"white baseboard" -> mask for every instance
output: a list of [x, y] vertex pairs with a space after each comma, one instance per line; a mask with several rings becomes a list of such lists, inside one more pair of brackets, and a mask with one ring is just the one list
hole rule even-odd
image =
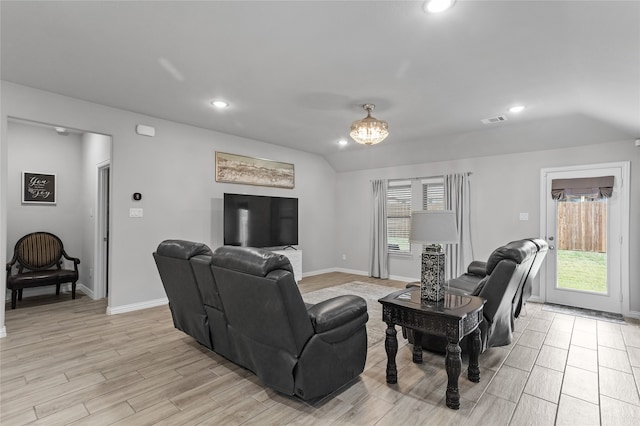
[[367, 271], [359, 270], [355, 270], [343, 268], [337, 268], [333, 271], [344, 273], [369, 277], [369, 272]]
[[[332, 269], [327, 269], [306, 274], [303, 276], [308, 276], [315, 275], [324, 274], [328, 272], [341, 272], [345, 274], [360, 275], [364, 277], [368, 277], [370, 272], [364, 271], [360, 271], [356, 269], [336, 268]], [[399, 275], [390, 275], [388, 279], [399, 281], [411, 282], [414, 281], [420, 281], [420, 278], [410, 277], [403, 277]]]
[[169, 299], [165, 298], [158, 299], [142, 302], [114, 307], [108, 306], [106, 310], [106, 315], [114, 315], [145, 309], [161, 306], [168, 304], [168, 300]]
[[88, 288], [84, 284], [78, 283], [76, 289], [82, 292], [86, 295], [90, 297], [91, 299], [96, 300], [96, 298], [93, 290]]
[[368, 272], [359, 270], [355, 270], [343, 268], [335, 268], [334, 271], [336, 272], [340, 272], [344, 273], [357, 275], [368, 276]]
[[405, 277], [392, 275], [391, 274], [390, 279], [399, 281], [408, 282], [419, 282], [420, 280], [420, 278], [412, 277]]
[[0, 328], [0, 338], [3, 338], [7, 336], [6, 330], [6, 326], [2, 326], [4, 327]]
[[338, 271], [334, 268], [328, 268], [330, 269], [325, 269], [307, 272], [306, 272], [302, 274], [303, 278], [313, 276], [328, 273], [334, 272]]

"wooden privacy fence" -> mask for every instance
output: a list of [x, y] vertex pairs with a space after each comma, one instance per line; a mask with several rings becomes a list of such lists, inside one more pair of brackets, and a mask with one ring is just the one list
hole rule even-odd
[[558, 227], [557, 246], [559, 250], [570, 250], [600, 252], [606, 252], [607, 243], [606, 239], [607, 219], [607, 201], [576, 202], [567, 202], [558, 202]]

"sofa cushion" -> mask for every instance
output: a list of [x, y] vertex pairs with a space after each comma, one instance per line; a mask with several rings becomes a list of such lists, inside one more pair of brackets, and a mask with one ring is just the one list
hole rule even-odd
[[7, 278], [7, 286], [9, 289], [18, 288], [16, 289], [23, 288], [75, 281], [78, 279], [78, 272], [73, 270], [59, 269], [49, 269], [29, 272], [25, 272], [16, 275], [12, 275]]
[[36, 232], [23, 236], [17, 243], [15, 249], [15, 254], [20, 264], [26, 268], [31, 270], [40, 269], [47, 269], [57, 264], [61, 260], [63, 249], [61, 240], [55, 235], [45, 232]]
[[532, 242], [527, 240], [517, 240], [509, 243], [496, 249], [490, 256], [487, 262], [486, 270], [486, 274], [490, 275], [501, 260], [508, 259], [513, 260], [515, 263], [520, 264], [528, 258], [535, 255], [538, 250], [537, 246]]
[[164, 240], [158, 247], [156, 251], [158, 255], [180, 259], [187, 260], [194, 256], [203, 255], [211, 255], [212, 253], [210, 248], [204, 244], [180, 240]]
[[215, 250], [212, 260], [212, 265], [260, 277], [266, 277], [270, 272], [278, 269], [293, 272], [289, 259], [285, 256], [263, 249], [247, 247], [223, 246]]
[[469, 274], [468, 273], [452, 279], [448, 281], [449, 287], [455, 289], [460, 290], [466, 294], [470, 294], [474, 292], [482, 279], [480, 276]]
[[487, 263], [483, 261], [472, 261], [469, 265], [467, 269], [468, 274], [476, 275], [482, 277], [486, 276], [487, 272], [486, 273], [487, 267]]

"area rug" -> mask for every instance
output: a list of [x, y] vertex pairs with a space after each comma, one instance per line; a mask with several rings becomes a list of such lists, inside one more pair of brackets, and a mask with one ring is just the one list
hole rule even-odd
[[611, 313], [587, 309], [572, 307], [561, 305], [545, 303], [542, 308], [542, 310], [552, 312], [571, 315], [605, 321], [620, 324], [626, 324], [622, 315]]
[[361, 297], [366, 300], [369, 317], [366, 327], [367, 331], [368, 348], [382, 341], [385, 336], [386, 325], [382, 320], [382, 306], [377, 300], [393, 292], [401, 290], [400, 288], [383, 286], [369, 283], [355, 281], [337, 286], [302, 294], [303, 301], [314, 304], [334, 297], [344, 295], [356, 295]]

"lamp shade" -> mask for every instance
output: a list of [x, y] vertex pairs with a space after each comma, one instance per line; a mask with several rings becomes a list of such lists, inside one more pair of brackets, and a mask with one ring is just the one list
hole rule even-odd
[[459, 243], [459, 238], [457, 229], [455, 213], [452, 211], [413, 211], [411, 214], [411, 227], [410, 240], [412, 243], [425, 244], [438, 244]]

